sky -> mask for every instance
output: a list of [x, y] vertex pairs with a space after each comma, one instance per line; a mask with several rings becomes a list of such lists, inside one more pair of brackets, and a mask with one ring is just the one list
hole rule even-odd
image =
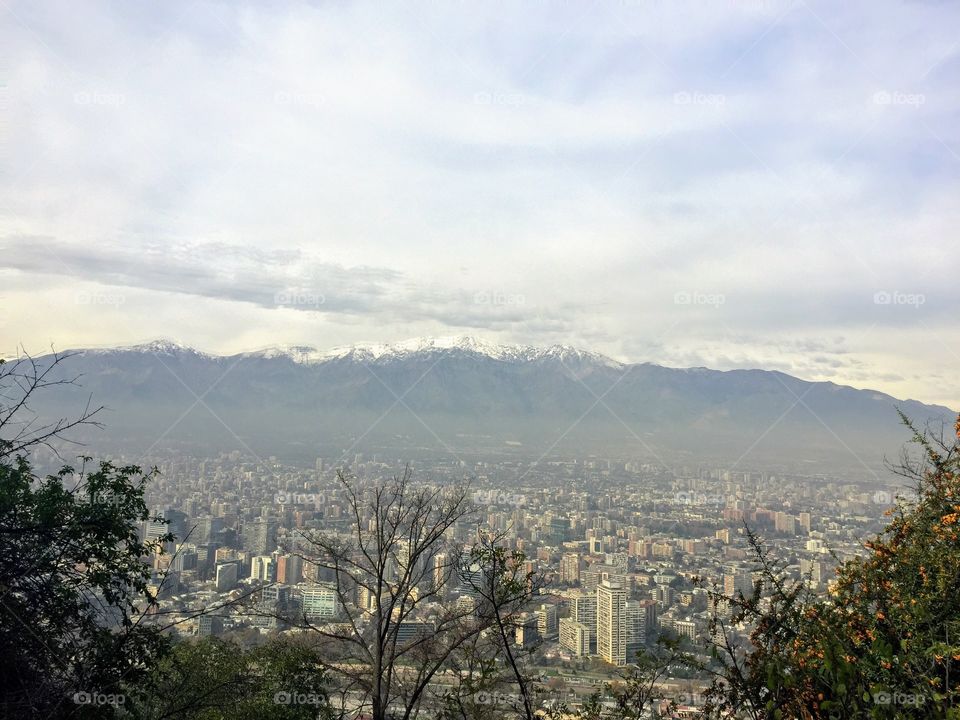
[[335, 346], [427, 336], [469, 335], [496, 342], [579, 346], [623, 360], [687, 367], [774, 369], [960, 408], [960, 290], [957, 283], [960, 216], [960, 6], [950, 2], [826, 2], [774, 0], [532, 0], [527, 2], [263, 3], [225, 2], [97, 3], [0, 1], [0, 353], [125, 345], [164, 337], [216, 354], [280, 345]]

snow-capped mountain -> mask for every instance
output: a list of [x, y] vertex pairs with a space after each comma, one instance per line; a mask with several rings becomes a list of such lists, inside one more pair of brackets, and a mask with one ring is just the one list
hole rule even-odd
[[[525, 345], [515, 345], [492, 343], [469, 336], [421, 337], [394, 343], [370, 343], [336, 347], [324, 350], [308, 346], [275, 346], [247, 354], [266, 358], [285, 357], [302, 364], [315, 364], [348, 358], [358, 361], [385, 363], [409, 358], [416, 355], [466, 353], [506, 362], [534, 362], [551, 359], [578, 364], [588, 362], [611, 367], [622, 367], [623, 364], [601, 354], [589, 352], [565, 345], [555, 345], [544, 348]], [[159, 341], [145, 346], [137, 346], [133, 349], [148, 348], [153, 345], [183, 347], [177, 344]]]
[[808, 382], [782, 373], [758, 370], [673, 369], [652, 364], [630, 364], [569, 346], [538, 347], [496, 344], [468, 337], [446, 337], [325, 349], [299, 346], [270, 348], [228, 356], [211, 355], [170, 341], [157, 341], [126, 348], [82, 350], [65, 362], [64, 373], [82, 375], [81, 386], [47, 394], [43, 412], [66, 417], [89, 397], [107, 406], [105, 432], [92, 440], [133, 450], [170, 445], [206, 452], [212, 449], [253, 449], [265, 455], [335, 453], [339, 450], [376, 449], [400, 458], [411, 452], [500, 452], [634, 457], [665, 464], [711, 460], [744, 464], [767, 462], [872, 468], [896, 452], [908, 435], [898, 426], [897, 406], [918, 421], [953, 421], [952, 410], [824, 382]]

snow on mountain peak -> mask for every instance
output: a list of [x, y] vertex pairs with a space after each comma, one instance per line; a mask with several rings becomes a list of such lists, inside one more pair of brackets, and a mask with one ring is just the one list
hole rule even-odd
[[173, 355], [181, 353], [193, 353], [199, 355], [205, 355], [179, 342], [167, 339], [159, 339], [135, 345], [120, 347], [92, 348], [88, 348], [78, 351], [85, 353], [97, 354], [121, 352], [146, 353], [161, 355]]
[[190, 348], [178, 342], [166, 339], [159, 339], [146, 343], [134, 346], [130, 349], [137, 351], [156, 353], [171, 354], [179, 352], [192, 350]]
[[[455, 335], [436, 337], [419, 337], [391, 343], [363, 343], [320, 350], [312, 346], [298, 345], [280, 345], [241, 354], [248, 357], [258, 357], [266, 359], [287, 358], [296, 363], [308, 365], [347, 359], [360, 362], [384, 362], [409, 358], [417, 355], [440, 352], [448, 353], [463, 352], [507, 362], [532, 362], [555, 361], [562, 363], [588, 363], [621, 368], [621, 363], [600, 354], [565, 345], [555, 345], [548, 347], [494, 343], [471, 336]], [[178, 342], [162, 339], [142, 344], [109, 350], [94, 350], [88, 352], [112, 352], [117, 350], [168, 355], [187, 353], [210, 357]]]
[[335, 348], [318, 353], [314, 361], [322, 361], [348, 357], [360, 360], [379, 361], [409, 357], [413, 355], [441, 351], [463, 351], [502, 361], [536, 361], [554, 359], [563, 362], [573, 361], [578, 362], [588, 361], [618, 368], [621, 364], [600, 354], [579, 350], [569, 346], [557, 345], [547, 348], [539, 348], [527, 345], [517, 345], [494, 343], [470, 336], [445, 336], [441, 337], [420, 337], [393, 343], [360, 344]]
[[412, 355], [436, 351], [462, 350], [488, 356], [497, 359], [507, 359], [515, 355], [519, 347], [491, 343], [467, 336], [447, 336], [445, 337], [420, 337], [392, 343], [366, 343], [337, 347], [318, 353], [317, 360], [322, 360], [351, 357], [358, 359], [379, 360], [408, 357]]
[[294, 362], [304, 364], [315, 362], [320, 359], [322, 354], [315, 348], [311, 346], [299, 345], [282, 345], [278, 346], [273, 346], [257, 351], [243, 354], [249, 357], [260, 357], [265, 359], [288, 358]]

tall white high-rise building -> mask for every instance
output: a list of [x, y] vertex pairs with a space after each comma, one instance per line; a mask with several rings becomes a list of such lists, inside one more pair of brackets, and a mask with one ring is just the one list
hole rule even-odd
[[609, 580], [602, 580], [597, 587], [597, 650], [600, 657], [610, 664], [621, 666], [625, 665], [627, 660], [627, 628], [625, 607], [627, 602], [627, 593], [622, 584]]
[[726, 597], [735, 598], [742, 593], [744, 597], [748, 598], [752, 596], [754, 587], [750, 570], [738, 567], [731, 567], [726, 570], [724, 577], [724, 594]]
[[627, 601], [624, 607], [624, 620], [626, 627], [627, 659], [631, 662], [635, 662], [638, 654], [643, 647], [647, 637], [646, 628], [647, 605], [640, 601]]
[[250, 579], [271, 582], [274, 578], [275, 570], [275, 565], [273, 557], [264, 555], [266, 556], [253, 556], [251, 559], [251, 566]]

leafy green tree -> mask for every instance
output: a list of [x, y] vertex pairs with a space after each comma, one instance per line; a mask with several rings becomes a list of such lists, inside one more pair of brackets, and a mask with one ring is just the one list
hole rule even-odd
[[332, 717], [328, 699], [324, 673], [316, 650], [295, 641], [278, 640], [247, 650], [232, 642], [206, 638], [194, 642], [188, 641], [177, 643], [146, 677], [126, 690], [127, 708], [134, 716], [148, 720], [175, 718], [182, 720], [312, 720]]
[[7, 434], [0, 442], [0, 708], [9, 717], [38, 717], [110, 715], [123, 703], [116, 695], [117, 683], [142, 676], [168, 644], [158, 629], [142, 624], [143, 615], [156, 604], [149, 588], [151, 570], [143, 558], [160, 550], [168, 535], [144, 543], [137, 531], [142, 522], [153, 519], [143, 499], [143, 488], [152, 475], [135, 466], [118, 467], [106, 462], [94, 465], [86, 458], [78, 470], [65, 465], [58, 473], [38, 478], [27, 455], [38, 446], [55, 447], [65, 430], [90, 422], [95, 411], [84, 410], [77, 420], [59, 420], [44, 425], [30, 411], [30, 398], [43, 389], [63, 384], [52, 372], [63, 358], [55, 355], [50, 363], [42, 367], [30, 358], [0, 364], [0, 431]]
[[720, 670], [708, 694], [707, 714], [764, 718], [960, 718], [960, 439], [960, 419], [953, 440], [919, 431], [904, 417], [923, 456], [914, 463], [907, 454], [896, 470], [912, 482], [912, 497], [898, 499], [890, 511], [891, 521], [880, 535], [866, 543], [867, 555], [842, 564], [826, 598], [817, 597], [797, 583], [789, 583], [757, 539], [751, 536], [761, 570], [754, 597], [725, 598], [733, 609], [732, 623], [745, 623], [753, 628], [750, 648], [738, 648], [722, 639], [715, 648]]
[[142, 624], [143, 614], [156, 603], [149, 589], [151, 569], [143, 560], [170, 539], [169, 535], [147, 542], [141, 540], [136, 526], [152, 518], [143, 500], [143, 484], [150, 478], [134, 466], [116, 467], [104, 461], [92, 471], [67, 467], [42, 479], [35, 476], [27, 459], [21, 456], [12, 460], [0, 459], [0, 692], [5, 709], [46, 717], [71, 709], [75, 693], [111, 694], [120, 679], [140, 677], [166, 644], [158, 629]]

